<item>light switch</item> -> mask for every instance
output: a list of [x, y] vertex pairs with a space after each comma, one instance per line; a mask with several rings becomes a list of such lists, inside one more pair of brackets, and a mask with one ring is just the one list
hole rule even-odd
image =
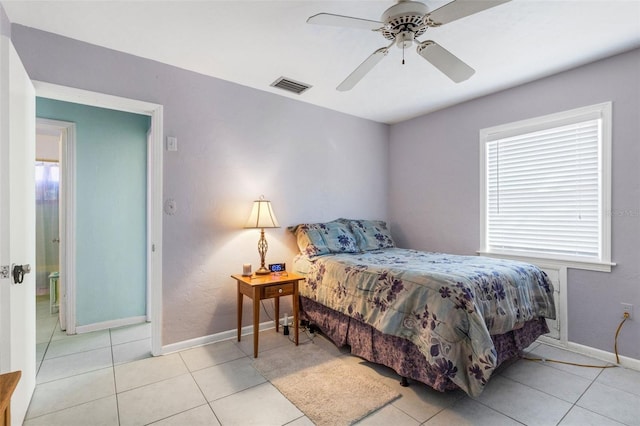
[[167, 150], [170, 151], [177, 151], [178, 149], [178, 145], [177, 137], [168, 136], [167, 139]]

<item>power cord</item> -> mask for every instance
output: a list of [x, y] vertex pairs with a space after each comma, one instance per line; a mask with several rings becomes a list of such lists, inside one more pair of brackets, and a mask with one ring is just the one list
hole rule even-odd
[[[303, 331], [307, 338], [306, 342], [307, 341], [313, 342], [316, 336], [315, 327], [313, 330], [311, 325], [299, 325], [299, 331]], [[261, 304], [264, 312], [267, 317], [268, 317], [270, 321], [274, 321], [273, 316], [269, 314], [265, 305], [264, 300], [261, 300]], [[288, 337], [291, 342], [295, 342], [295, 340], [290, 333]], [[273, 300], [271, 300], [272, 304], [272, 309], [276, 310], [273, 305]], [[284, 323], [283, 328], [284, 330]]]
[[[549, 359], [542, 358], [538, 358], [522, 357], [522, 359], [530, 361], [551, 362], [582, 367], [591, 368], [614, 368], [619, 366], [617, 365], [594, 365], [575, 363], [564, 361]], [[622, 321], [618, 326], [615, 334], [614, 343], [614, 350], [616, 358], [616, 363], [620, 364], [617, 344], [619, 334], [621, 329], [623, 325], [629, 317], [629, 312], [624, 312]]]
[[556, 363], [569, 365], [581, 367], [592, 368], [610, 368], [619, 367], [616, 365], [604, 365], [606, 366], [598, 365], [594, 365], [575, 363], [570, 362], [551, 359], [542, 358], [538, 358], [522, 357], [522, 359], [530, 361], [538, 361], [543, 363], [548, 362], [552, 362]]
[[618, 337], [620, 331], [623, 325], [629, 317], [629, 312], [624, 312], [622, 321], [619, 325], [616, 331], [614, 341], [614, 350], [616, 357], [616, 363], [618, 364], [620, 363], [619, 358], [617, 345]]

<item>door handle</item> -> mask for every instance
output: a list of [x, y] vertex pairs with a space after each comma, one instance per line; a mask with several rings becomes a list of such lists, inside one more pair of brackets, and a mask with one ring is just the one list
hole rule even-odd
[[55, 238], [51, 241], [54, 243], [60, 243], [60, 238]]
[[24, 278], [24, 275], [31, 272], [31, 268], [29, 264], [21, 265], [17, 265], [13, 264], [12, 267], [12, 274], [13, 280], [15, 284], [19, 284], [23, 282]]

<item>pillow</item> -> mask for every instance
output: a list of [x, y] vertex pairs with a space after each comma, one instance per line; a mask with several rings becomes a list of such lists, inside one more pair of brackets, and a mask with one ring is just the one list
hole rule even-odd
[[387, 248], [394, 248], [395, 244], [385, 221], [362, 220], [351, 220], [349, 223], [354, 235], [356, 236], [357, 242], [360, 250], [365, 251]]
[[348, 224], [337, 221], [332, 221], [321, 225], [323, 231], [322, 236], [328, 248], [331, 253], [356, 253], [360, 251], [355, 237], [352, 233]]
[[322, 224], [301, 224], [288, 229], [296, 235], [298, 247], [301, 253], [309, 257], [313, 257], [330, 253], [330, 251], [323, 239], [320, 226]]
[[360, 251], [355, 237], [351, 232], [348, 222], [344, 220], [338, 220], [326, 223], [301, 224], [287, 228], [296, 235], [297, 243], [301, 253], [309, 257], [313, 257], [331, 253], [355, 253]]

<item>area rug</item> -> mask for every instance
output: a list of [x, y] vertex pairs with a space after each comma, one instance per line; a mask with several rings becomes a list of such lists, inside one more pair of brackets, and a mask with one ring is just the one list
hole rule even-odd
[[308, 342], [299, 346], [289, 345], [260, 353], [253, 366], [316, 425], [351, 425], [400, 396], [399, 393], [377, 380], [371, 375], [322, 348], [320, 345]]

